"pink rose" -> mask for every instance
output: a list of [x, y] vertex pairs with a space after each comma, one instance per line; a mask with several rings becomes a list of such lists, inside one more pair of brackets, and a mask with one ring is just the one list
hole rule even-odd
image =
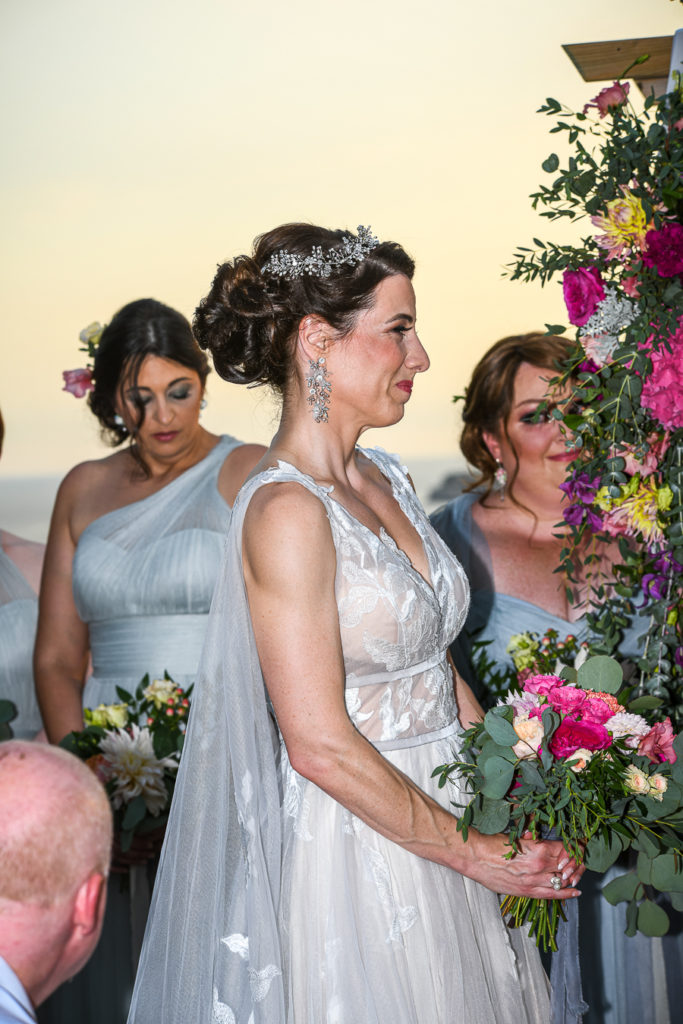
[[673, 125], [673, 129], [676, 131], [681, 131], [683, 128], [683, 118], [679, 118]]
[[560, 724], [550, 740], [549, 749], [554, 756], [560, 758], [568, 758], [581, 748], [591, 751], [605, 749], [611, 745], [612, 739], [604, 726], [598, 723], [587, 721], [577, 721], [567, 716]]
[[84, 397], [89, 390], [94, 390], [91, 371], [85, 368], [81, 368], [73, 370], [64, 370], [62, 374], [65, 384], [62, 390], [70, 393], [79, 398]]
[[526, 692], [547, 695], [552, 688], [563, 685], [563, 682], [557, 675], [533, 675], [524, 682], [523, 688]]
[[547, 694], [548, 702], [552, 705], [554, 709], [564, 714], [570, 714], [579, 711], [583, 711], [583, 706], [586, 704], [587, 698], [585, 691], [577, 687], [569, 685], [553, 687]]
[[638, 747], [638, 754], [648, 757], [651, 762], [675, 762], [677, 758], [673, 747], [674, 735], [670, 719], [668, 717], [662, 722], [656, 723], [641, 740]]
[[604, 118], [610, 110], [618, 108], [626, 103], [630, 86], [628, 82], [620, 83], [615, 81], [613, 85], [602, 89], [598, 95], [590, 102], [585, 105], [583, 110], [584, 116], [592, 106], [599, 111], [600, 118]]
[[582, 709], [583, 720], [585, 721], [602, 724], [606, 722], [612, 717], [615, 712], [604, 700], [599, 697], [588, 697]]
[[598, 305], [605, 297], [605, 291], [599, 270], [594, 266], [587, 268], [581, 268], [577, 270], [565, 270], [563, 277], [563, 293], [568, 312], [570, 322], [578, 326], [584, 326], [595, 311]]

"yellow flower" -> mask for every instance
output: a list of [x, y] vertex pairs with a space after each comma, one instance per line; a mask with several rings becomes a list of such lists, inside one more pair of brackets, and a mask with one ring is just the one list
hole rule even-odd
[[177, 684], [172, 680], [162, 680], [156, 679], [143, 691], [145, 698], [152, 701], [159, 710], [168, 705], [169, 700], [175, 700], [177, 693]]
[[84, 719], [87, 725], [99, 726], [105, 728], [124, 728], [128, 721], [128, 705], [124, 703], [107, 705], [101, 704], [95, 709], [84, 709]]
[[603, 486], [595, 493], [594, 502], [602, 511], [607, 512], [613, 508], [615, 501], [610, 495], [608, 487]]
[[673, 497], [671, 489], [667, 486], [656, 488], [650, 477], [642, 482], [637, 474], [629, 483], [621, 487], [621, 497], [611, 500], [611, 506], [601, 506], [606, 513], [603, 527], [613, 536], [624, 535], [634, 537], [640, 533], [648, 544], [660, 542], [664, 536], [658, 515], [659, 511], [665, 511], [670, 507]]
[[645, 236], [651, 225], [647, 223], [641, 200], [632, 194], [628, 187], [621, 185], [623, 198], [614, 199], [606, 204], [606, 214], [595, 215], [591, 219], [593, 224], [603, 230], [604, 234], [596, 237], [597, 244], [607, 250], [610, 258], [626, 256], [636, 246], [642, 248], [645, 243]]

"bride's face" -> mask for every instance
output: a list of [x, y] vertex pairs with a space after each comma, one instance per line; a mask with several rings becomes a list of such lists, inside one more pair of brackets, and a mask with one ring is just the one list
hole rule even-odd
[[416, 332], [416, 311], [414, 290], [409, 279], [403, 275], [395, 275], [384, 279], [375, 289], [373, 306], [361, 313], [351, 334], [333, 347], [328, 360], [333, 388], [331, 406], [357, 420], [361, 429], [389, 425], [400, 420], [411, 395], [415, 376], [429, 368], [429, 358]]
[[[135, 439], [139, 447], [153, 456], [165, 458], [181, 453], [196, 437], [199, 430], [199, 415], [203, 389], [199, 376], [194, 370], [173, 361], [149, 354], [140, 365], [136, 384], [124, 378], [121, 384], [117, 404], [117, 410], [131, 434], [137, 430]], [[137, 426], [140, 414], [138, 402], [142, 405], [143, 419], [141, 425]]]

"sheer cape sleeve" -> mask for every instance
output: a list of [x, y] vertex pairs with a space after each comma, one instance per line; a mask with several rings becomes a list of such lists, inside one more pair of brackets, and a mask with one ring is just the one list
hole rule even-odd
[[236, 499], [196, 683], [187, 734], [148, 921], [129, 1017], [128, 1024], [268, 1024], [285, 1019], [283, 970], [277, 920], [280, 889], [281, 831], [277, 730], [270, 712], [250, 619], [242, 566], [242, 526], [250, 498], [269, 471], [247, 482]]

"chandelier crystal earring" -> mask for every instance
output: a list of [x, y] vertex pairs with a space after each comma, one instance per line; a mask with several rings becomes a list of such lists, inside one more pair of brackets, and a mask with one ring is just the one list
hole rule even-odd
[[113, 420], [115, 425], [124, 435], [128, 433], [128, 430], [123, 419], [119, 414], [114, 414]]
[[505, 493], [508, 477], [507, 472], [499, 459], [496, 459], [497, 467], [494, 474], [493, 490], [499, 494], [501, 502], [503, 502], [505, 498]]
[[309, 392], [307, 401], [312, 406], [313, 419], [319, 423], [328, 421], [330, 395], [332, 387], [327, 374], [325, 357], [321, 356], [316, 360], [309, 360], [309, 374], [306, 378], [306, 383]]

